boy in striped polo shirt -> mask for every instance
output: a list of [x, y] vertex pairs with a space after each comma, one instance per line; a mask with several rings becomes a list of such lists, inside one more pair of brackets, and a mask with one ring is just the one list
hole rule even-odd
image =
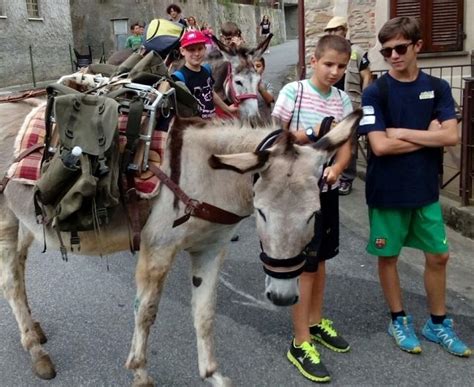
[[[337, 152], [334, 162], [324, 169], [323, 175], [327, 182], [320, 195], [321, 209], [320, 230], [311, 241], [304, 272], [300, 275], [300, 296], [298, 304], [293, 306], [292, 317], [294, 336], [287, 357], [307, 379], [317, 382], [330, 382], [330, 375], [320, 358], [319, 354], [311, 341], [316, 341], [337, 352], [347, 352], [350, 348], [349, 344], [337, 333], [330, 320], [322, 318], [322, 311], [325, 282], [325, 261], [337, 255], [339, 246], [339, 207], [338, 178], [351, 159], [351, 145], [349, 140]], [[315, 142], [318, 137], [319, 125], [325, 117], [330, 116], [337, 122], [352, 111], [352, 105], [347, 93], [336, 89], [333, 85], [342, 78], [350, 58], [351, 48], [346, 39], [336, 35], [327, 35], [320, 39], [311, 58], [312, 75], [310, 79], [290, 83], [284, 86], [280, 92], [272, 114], [275, 119], [279, 120], [283, 128], [294, 132], [298, 143]]]

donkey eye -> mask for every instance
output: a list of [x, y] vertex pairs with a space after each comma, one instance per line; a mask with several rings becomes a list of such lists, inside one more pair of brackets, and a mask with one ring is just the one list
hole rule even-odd
[[316, 212], [313, 212], [309, 218], [308, 217], [307, 224], [309, 224], [309, 223], [314, 216], [315, 218]]
[[259, 214], [266, 223], [266, 217], [263, 212], [264, 211], [262, 211], [259, 209], [257, 209], [257, 210]]
[[236, 85], [237, 85], [242, 87], [243, 85], [242, 81], [238, 80], [235, 81]]

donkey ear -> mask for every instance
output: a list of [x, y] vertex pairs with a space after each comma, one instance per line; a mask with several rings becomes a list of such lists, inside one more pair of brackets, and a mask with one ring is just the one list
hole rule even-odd
[[223, 55], [227, 54], [227, 56], [236, 56], [236, 48], [233, 46], [229, 46], [220, 41], [215, 35], [211, 35], [211, 38], [215, 44], [216, 44]]
[[357, 109], [348, 115], [325, 135], [313, 145], [312, 145], [314, 149], [320, 150], [324, 150], [328, 152], [334, 152], [344, 143], [349, 139], [357, 128], [362, 117], [363, 113], [361, 109]]
[[270, 151], [260, 151], [258, 152], [250, 152], [225, 155], [212, 155], [209, 160], [209, 165], [214, 169], [226, 169], [235, 171], [242, 174], [249, 172], [258, 172], [265, 168], [270, 155]]
[[261, 57], [263, 54], [267, 49], [273, 36], [273, 34], [272, 33], [268, 34], [268, 35], [265, 40], [260, 43], [257, 47], [249, 51], [249, 54], [255, 59]]

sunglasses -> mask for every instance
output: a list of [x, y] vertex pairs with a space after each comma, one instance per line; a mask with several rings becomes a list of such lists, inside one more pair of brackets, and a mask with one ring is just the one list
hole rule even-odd
[[392, 55], [393, 49], [399, 55], [405, 55], [407, 51], [409, 46], [414, 44], [415, 43], [411, 42], [409, 43], [408, 43], [397, 45], [392, 48], [393, 47], [386, 47], [381, 49], [380, 52], [382, 56], [386, 58], [390, 58]]

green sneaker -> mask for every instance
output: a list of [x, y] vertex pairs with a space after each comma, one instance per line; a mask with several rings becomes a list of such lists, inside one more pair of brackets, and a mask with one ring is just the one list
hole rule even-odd
[[330, 381], [331, 379], [329, 373], [323, 363], [321, 362], [319, 353], [315, 348], [313, 344], [304, 341], [300, 346], [296, 346], [293, 339], [287, 355], [288, 360], [300, 371], [303, 376], [312, 381], [321, 383]]
[[326, 319], [322, 319], [321, 323], [311, 326], [310, 327], [311, 339], [322, 344], [328, 348], [336, 352], [342, 353], [350, 351], [350, 346], [345, 339], [340, 336], [333, 326], [333, 321]]

